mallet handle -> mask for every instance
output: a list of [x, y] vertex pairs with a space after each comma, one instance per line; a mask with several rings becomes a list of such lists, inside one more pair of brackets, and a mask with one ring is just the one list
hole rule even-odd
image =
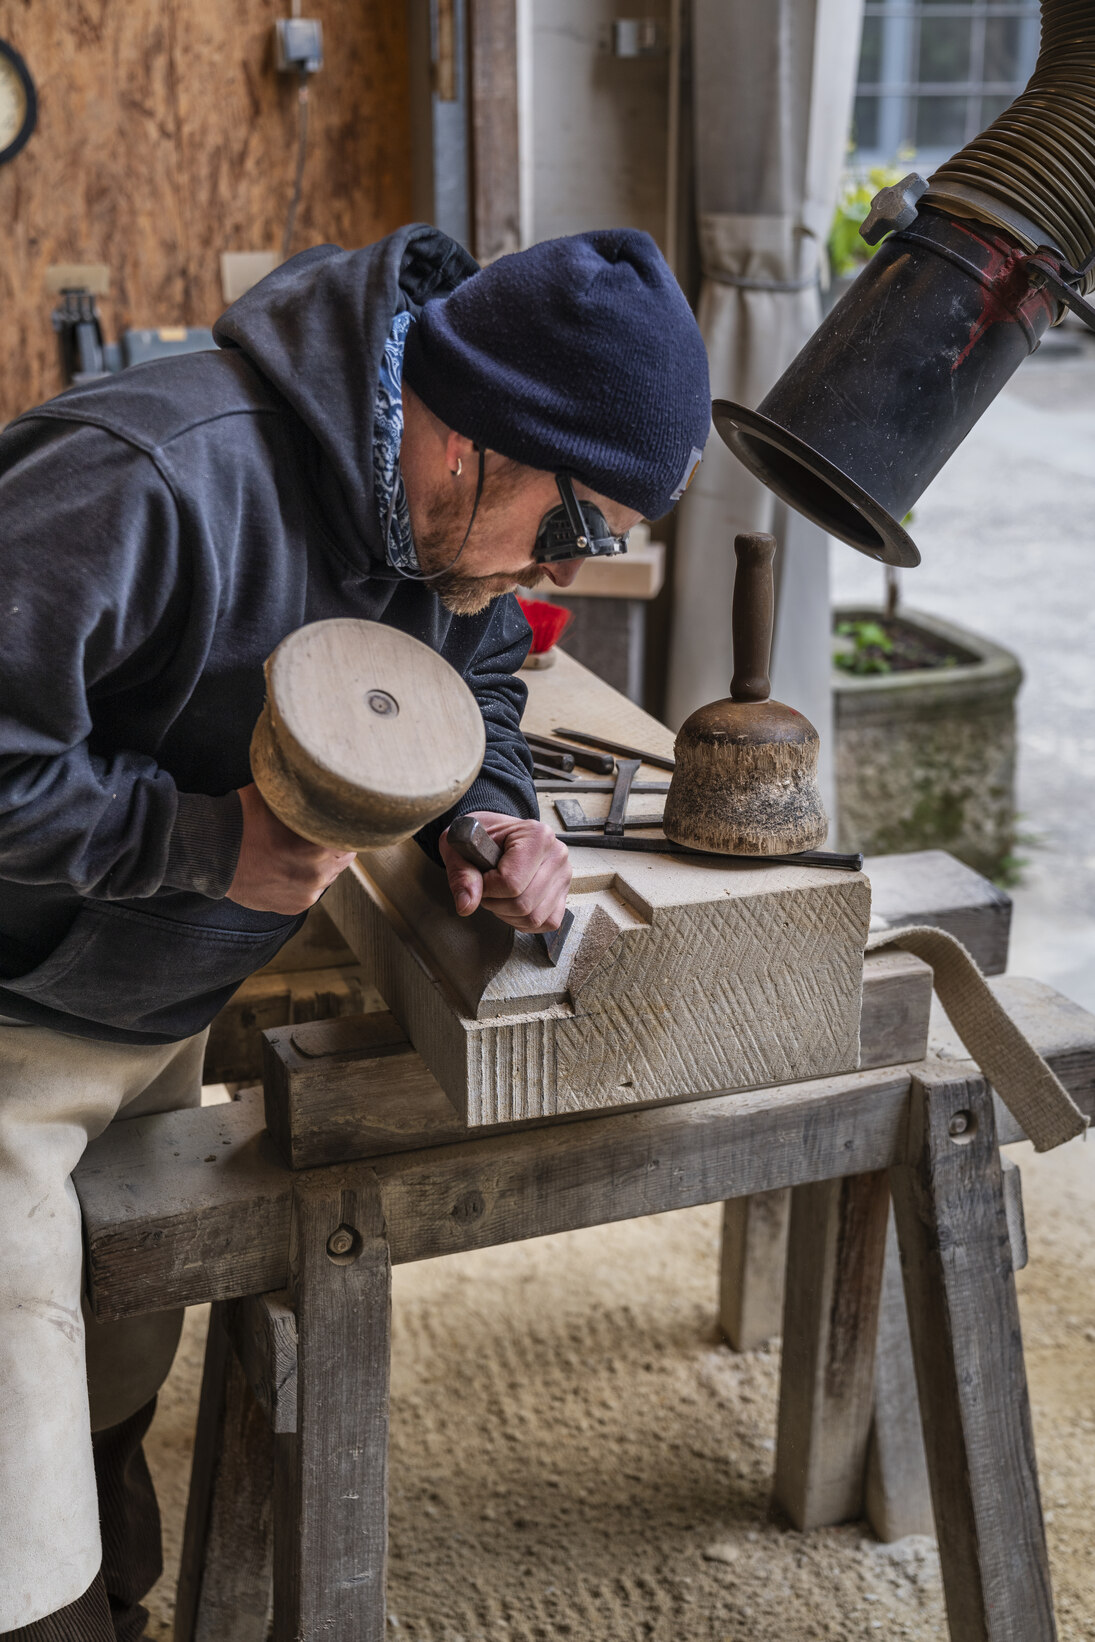
[[777, 539], [769, 533], [740, 533], [734, 539], [737, 564], [733, 595], [732, 624], [734, 671], [730, 688], [731, 698], [736, 702], [764, 702], [770, 694], [769, 666], [773, 632], [774, 600], [773, 563]]

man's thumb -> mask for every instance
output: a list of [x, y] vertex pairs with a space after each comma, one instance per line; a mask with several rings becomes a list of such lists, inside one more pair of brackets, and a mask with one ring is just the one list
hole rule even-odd
[[483, 879], [481, 873], [469, 864], [462, 864], [449, 869], [449, 881], [457, 912], [462, 916], [469, 916], [478, 906], [482, 898]]

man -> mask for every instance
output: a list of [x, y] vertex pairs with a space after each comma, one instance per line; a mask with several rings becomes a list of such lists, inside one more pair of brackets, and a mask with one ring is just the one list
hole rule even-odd
[[[275, 954], [350, 857], [300, 840], [271, 815], [249, 777], [248, 742], [263, 699], [262, 662], [288, 632], [325, 616], [358, 616], [389, 623], [430, 644], [461, 672], [483, 711], [487, 749], [479, 777], [452, 813], [423, 830], [418, 842], [446, 867], [458, 913], [482, 904], [517, 929], [557, 928], [570, 878], [565, 849], [541, 823], [519, 723], [526, 692], [515, 676], [530, 641], [513, 586], [571, 582], [592, 535], [623, 537], [638, 517], [664, 514], [690, 478], [709, 430], [709, 395], [704, 346], [681, 292], [648, 236], [612, 230], [543, 244], [481, 270], [444, 234], [417, 225], [356, 253], [325, 246], [295, 257], [230, 308], [215, 328], [220, 351], [149, 365], [75, 389], [14, 422], [0, 437], [0, 1403], [0, 1633], [33, 1642], [136, 1642], [145, 1619], [139, 1600], [159, 1573], [158, 1521], [140, 1444], [178, 1336], [178, 1316], [103, 1327], [82, 1327], [80, 1221], [69, 1177], [88, 1141], [114, 1119], [198, 1102], [205, 1028], [238, 984]], [[448, 821], [474, 811], [505, 849], [497, 869], [483, 877], [446, 846]], [[586, 507], [580, 535], [557, 511], [568, 490]]]

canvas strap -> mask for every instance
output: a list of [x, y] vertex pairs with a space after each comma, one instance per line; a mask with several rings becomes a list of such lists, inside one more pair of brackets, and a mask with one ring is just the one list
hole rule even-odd
[[1003, 1008], [967, 949], [952, 935], [932, 926], [910, 926], [876, 933], [868, 938], [867, 951], [896, 947], [914, 954], [933, 968], [934, 989], [953, 1026], [972, 1057], [1039, 1152], [1050, 1150], [1084, 1132], [1089, 1122], [1051, 1069]]

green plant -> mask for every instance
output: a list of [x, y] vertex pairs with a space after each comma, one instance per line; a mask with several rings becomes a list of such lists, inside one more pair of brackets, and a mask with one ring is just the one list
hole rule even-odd
[[831, 272], [834, 277], [855, 273], [870, 259], [877, 247], [869, 246], [860, 236], [859, 229], [868, 214], [873, 197], [880, 189], [898, 182], [907, 171], [894, 166], [872, 168], [865, 177], [850, 173], [845, 175], [829, 235], [828, 247]]
[[1017, 825], [1025, 818], [1018, 812], [1015, 816], [1016, 829], [1013, 834], [1010, 851], [1002, 857], [992, 878], [992, 882], [999, 888], [1010, 890], [1025, 884], [1027, 869], [1032, 865], [1030, 856], [1020, 853], [1022, 849], [1038, 850], [1047, 847], [1044, 835], [1029, 829], [1022, 829]]
[[894, 647], [893, 642], [879, 622], [868, 619], [844, 621], [838, 624], [836, 631], [839, 636], [852, 639], [851, 645], [837, 646], [833, 655], [834, 664], [845, 671], [858, 676], [885, 673], [892, 671], [889, 657]]

